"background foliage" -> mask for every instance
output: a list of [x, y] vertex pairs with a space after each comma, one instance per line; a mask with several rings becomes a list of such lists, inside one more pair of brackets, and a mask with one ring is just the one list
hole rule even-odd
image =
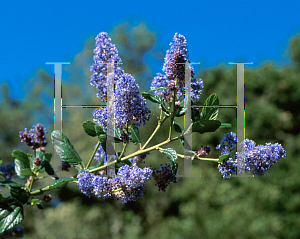
[[[51, 192], [54, 200], [46, 206], [45, 210], [39, 210], [35, 207], [25, 206], [25, 220], [20, 224], [25, 227], [26, 238], [67, 238], [141, 238], [145, 239], [160, 238], [208, 238], [234, 238], [238, 239], [257, 238], [271, 239], [280, 238], [300, 238], [300, 177], [298, 171], [300, 164], [298, 158], [300, 147], [299, 125], [300, 115], [300, 37], [293, 37], [288, 45], [293, 62], [291, 65], [276, 69], [272, 61], [257, 68], [245, 67], [246, 137], [260, 144], [280, 142], [285, 149], [287, 156], [262, 177], [253, 177], [223, 179], [217, 169], [217, 163], [193, 161], [193, 174], [202, 176], [199, 178], [180, 178], [178, 184], [171, 184], [165, 192], [158, 192], [153, 180], [147, 183], [145, 197], [135, 202], [130, 202], [125, 205], [118, 201], [89, 198], [80, 193], [76, 185], [69, 185], [65, 188]], [[6, 84], [1, 83], [0, 143], [1, 147], [0, 156], [4, 163], [14, 162], [11, 154], [14, 149], [24, 150], [30, 153], [30, 148], [20, 143], [18, 132], [39, 122], [46, 126], [48, 142], [47, 152], [54, 152], [50, 140], [50, 134], [53, 129], [53, 76], [42, 69], [24, 85], [26, 96], [23, 100], [13, 99], [10, 95], [10, 90]], [[150, 31], [144, 23], [133, 27], [128, 22], [116, 27], [110, 35], [118, 50], [123, 61], [122, 69], [136, 77], [141, 92], [149, 90], [151, 81], [155, 74], [146, 64], [145, 58], [159, 56], [162, 64], [164, 54], [155, 48], [157, 39], [155, 32]], [[83, 50], [75, 56], [71, 65], [63, 67], [63, 104], [99, 104], [95, 88], [89, 85], [90, 67], [93, 58], [94, 36], [87, 40]], [[236, 67], [222, 64], [214, 68], [207, 69], [197, 74], [204, 81], [204, 90], [200, 98], [203, 102], [211, 93], [217, 93], [221, 104], [236, 104]], [[81, 123], [92, 118], [92, 109], [77, 109], [63, 109], [63, 131], [71, 141], [82, 158], [87, 161], [92, 153], [97, 139], [86, 136]], [[220, 129], [211, 134], [193, 136], [193, 148], [197, 149], [202, 145], [209, 145], [214, 149], [220, 143], [225, 133], [236, 130], [236, 114], [234, 109], [220, 109], [219, 114], [221, 122], [232, 123], [232, 130]], [[145, 166], [151, 165], [158, 168], [160, 164], [169, 161], [157, 152], [152, 152], [147, 156]], [[146, 142], [156, 126], [156, 122], [153, 117], [147, 126], [140, 129], [142, 142]], [[167, 139], [168, 128], [164, 128], [151, 142], [149, 146]], [[218, 157], [220, 152], [213, 150], [209, 157]], [[177, 142], [173, 146], [180, 149], [177, 153], [182, 153], [181, 144]], [[179, 174], [183, 173], [182, 162], [179, 158]], [[158, 115], [158, 109], [154, 109], [154, 105], [148, 103], [152, 111]], [[137, 146], [128, 147], [127, 153], [135, 151]], [[64, 82], [64, 73], [68, 72], [68, 78]]]

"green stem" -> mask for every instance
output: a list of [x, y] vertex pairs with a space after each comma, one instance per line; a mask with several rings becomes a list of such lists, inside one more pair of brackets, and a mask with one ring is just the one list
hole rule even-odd
[[124, 154], [125, 151], [126, 153], [126, 148], [128, 144], [128, 143], [124, 144], [123, 145], [123, 149], [120, 156], [119, 155], [118, 161], [120, 161], [120, 160]]
[[100, 142], [99, 140], [96, 146], [90, 159], [86, 167], [86, 168], [90, 168], [89, 167], [92, 161], [93, 160], [97, 150], [100, 144]]
[[[31, 195], [33, 195], [45, 192], [45, 191], [52, 190], [51, 188], [50, 190], [50, 186], [50, 185], [43, 188], [36, 190], [30, 192]], [[69, 181], [69, 183], [77, 183], [77, 179], [74, 179], [74, 181]]]
[[148, 144], [154, 136], [161, 126], [167, 117], [168, 116], [164, 116], [164, 118], [160, 121], [159, 119], [158, 124], [156, 128], [152, 134], [144, 145], [141, 149], [144, 149]]
[[29, 193], [31, 191], [34, 179], [34, 177], [32, 177], [32, 179], [30, 183], [29, 189]]
[[[196, 156], [194, 157], [200, 160], [209, 161], [218, 162], [219, 161], [218, 157], [217, 159], [213, 158], [201, 158]], [[178, 157], [184, 158], [184, 155], [180, 154], [177, 154]]]
[[[153, 146], [146, 149], [139, 150], [134, 153], [131, 154], [122, 158], [121, 161], [128, 159], [141, 154], [154, 150], [156, 150], [161, 146], [184, 137], [186, 133], [183, 133], [185, 134], [176, 137], [172, 139], [169, 139], [165, 140], [165, 141]], [[117, 163], [119, 161], [115, 160], [114, 161], [102, 166], [89, 170], [90, 173], [97, 172], [97, 171], [105, 169], [106, 167]], [[190, 128], [192, 125], [191, 123]], [[189, 130], [188, 128], [187, 132]]]

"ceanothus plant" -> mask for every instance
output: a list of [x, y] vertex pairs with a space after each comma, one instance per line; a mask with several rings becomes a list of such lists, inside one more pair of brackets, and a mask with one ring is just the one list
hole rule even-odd
[[[46, 152], [47, 140], [45, 135], [47, 132], [43, 125], [39, 123], [29, 130], [20, 131], [19, 136], [22, 142], [26, 143], [33, 151], [32, 155], [15, 149], [12, 154], [15, 159], [14, 168], [16, 175], [21, 178], [20, 182], [11, 181], [11, 165], [0, 165], [0, 186], [8, 187], [11, 193], [7, 196], [0, 195], [0, 233], [8, 231], [21, 222], [24, 217], [23, 212], [23, 204], [35, 205], [40, 209], [44, 208], [42, 204], [50, 202], [53, 197], [47, 192], [53, 189], [65, 187], [68, 183], [76, 183], [80, 191], [88, 197], [94, 196], [105, 199], [114, 198], [124, 203], [137, 200], [143, 197], [147, 181], [153, 179], [159, 191], [166, 191], [169, 184], [178, 182], [177, 173], [178, 165], [176, 161], [178, 157], [185, 158], [185, 156], [177, 153], [175, 149], [164, 147], [170, 143], [179, 139], [183, 145], [183, 139], [190, 129], [194, 133], [202, 134], [215, 131], [220, 128], [231, 128], [230, 124], [222, 123], [217, 119], [218, 113], [218, 108], [203, 108], [201, 113], [197, 108], [191, 108], [191, 116], [192, 122], [189, 129], [185, 131], [174, 119], [185, 115], [185, 63], [189, 63], [188, 56], [187, 43], [184, 36], [176, 33], [165, 56], [162, 73], [157, 73], [152, 82], [150, 91], [141, 93], [134, 77], [121, 68], [121, 59], [115, 46], [111, 41], [107, 33], [103, 32], [96, 37], [96, 46], [94, 50], [94, 63], [91, 67], [92, 75], [89, 83], [97, 89], [97, 96], [101, 102], [107, 102], [108, 96], [108, 64], [113, 63], [114, 112], [113, 116], [115, 137], [111, 140], [118, 144], [122, 144], [123, 148], [121, 152], [114, 152], [113, 160], [108, 160], [108, 153], [106, 148], [107, 138], [111, 137], [108, 133], [108, 114], [107, 107], [93, 110], [93, 121], [89, 120], [83, 123], [83, 129], [89, 136], [97, 138], [98, 142], [90, 159], [86, 162], [82, 159], [66, 135], [62, 131], [54, 130], [51, 135], [52, 143], [56, 152], [62, 161], [61, 170], [68, 171], [72, 167], [77, 170], [76, 175], [65, 178], [59, 178], [51, 165], [51, 153]], [[223, 178], [229, 178], [238, 172], [244, 171], [261, 177], [279, 160], [286, 156], [284, 148], [278, 143], [274, 144], [268, 143], [264, 146], [260, 145], [256, 146], [254, 141], [247, 139], [241, 143], [242, 151], [236, 153], [238, 140], [235, 134], [231, 132], [224, 135], [224, 140], [215, 148], [223, 150], [217, 159], [204, 157], [211, 152], [211, 147], [201, 145], [198, 151], [191, 151], [192, 155], [191, 159], [208, 160], [216, 162]], [[147, 155], [155, 149], [167, 156], [169, 162], [160, 168], [142, 167]], [[193, 68], [187, 64], [191, 73], [191, 105], [200, 105], [199, 99], [204, 88], [203, 81], [195, 78]], [[157, 127], [147, 141], [143, 145], [140, 139], [139, 128], [145, 125], [153, 115], [157, 118]], [[163, 125], [169, 126], [169, 134], [164, 141], [151, 147], [147, 147], [150, 141]], [[35, 181], [40, 180], [49, 176], [53, 181], [50, 185], [40, 188], [34, 188]], [[148, 109], [146, 100], [156, 103], [161, 112], [159, 118]], [[212, 94], [205, 100], [204, 105], [219, 105], [219, 100], [217, 94]], [[126, 147], [131, 143], [139, 145], [139, 150], [130, 154], [126, 154]], [[108, 176], [105, 172], [109, 165], [115, 165], [115, 176]], [[172, 137], [174, 131], [180, 133], [180, 136]], [[245, 165], [239, 165], [242, 158]], [[42, 199], [36, 197], [43, 194]]]

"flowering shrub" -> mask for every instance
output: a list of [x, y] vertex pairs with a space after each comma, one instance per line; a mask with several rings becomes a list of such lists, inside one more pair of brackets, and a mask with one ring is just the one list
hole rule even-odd
[[[33, 154], [23, 152], [15, 149], [11, 155], [16, 159], [14, 164], [0, 165], [0, 185], [9, 188], [11, 194], [6, 197], [1, 195], [0, 208], [0, 233], [9, 233], [23, 218], [23, 204], [36, 205], [39, 209], [43, 209], [43, 203], [51, 202], [52, 196], [46, 191], [64, 187], [69, 183], [76, 183], [83, 194], [89, 197], [94, 196], [105, 199], [113, 197], [125, 203], [138, 200], [144, 195], [146, 183], [153, 178], [159, 191], [165, 192], [167, 188], [172, 182], [177, 184], [178, 156], [185, 159], [185, 155], [178, 154], [173, 148], [161, 148], [171, 142], [179, 140], [184, 144], [183, 138], [189, 132], [202, 134], [215, 131], [219, 128], [227, 128], [231, 126], [217, 120], [218, 108], [210, 109], [203, 108], [202, 112], [198, 109], [191, 108], [191, 124], [188, 130], [183, 130], [181, 126], [175, 121], [175, 117], [181, 117], [185, 115], [186, 111], [184, 98], [185, 94], [185, 73], [188, 69], [191, 73], [191, 105], [199, 104], [200, 96], [204, 87], [202, 80], [194, 78], [194, 71], [188, 59], [187, 43], [184, 36], [176, 33], [170, 48], [166, 54], [162, 73], [157, 73], [152, 82], [150, 91], [141, 93], [133, 75], [125, 73], [121, 67], [121, 59], [118, 55], [118, 51], [107, 34], [103, 32], [96, 37], [96, 47], [94, 51], [94, 63], [91, 67], [92, 75], [89, 83], [97, 88], [96, 96], [103, 102], [108, 103], [108, 90], [110, 79], [113, 80], [114, 95], [113, 100], [114, 106], [113, 119], [115, 135], [112, 140], [123, 145], [123, 151], [113, 153], [114, 161], [108, 160], [109, 156], [106, 145], [108, 136], [108, 108], [99, 108], [93, 111], [93, 121], [89, 120], [83, 123], [83, 129], [90, 136], [98, 139], [91, 158], [86, 162], [82, 159], [66, 135], [62, 131], [54, 130], [51, 135], [52, 143], [56, 152], [62, 161], [61, 170], [68, 171], [72, 167], [77, 170], [77, 174], [69, 178], [59, 178], [51, 165], [51, 153], [46, 152], [47, 140], [45, 135], [47, 131], [41, 123], [35, 125], [28, 131], [26, 127], [24, 132], [20, 131], [19, 135], [21, 142], [25, 143], [33, 150]], [[217, 163], [220, 172], [224, 178], [229, 178], [238, 172], [244, 172], [259, 176], [264, 175], [278, 160], [286, 156], [284, 148], [278, 143], [274, 144], [268, 143], [264, 146], [260, 145], [256, 146], [254, 141], [247, 139], [241, 142], [242, 151], [237, 153], [237, 146], [238, 140], [235, 134], [231, 132], [224, 135], [224, 139], [216, 148], [222, 151], [218, 159], [202, 158], [210, 154], [211, 147], [201, 145], [198, 151], [191, 151], [192, 159], [209, 160]], [[146, 100], [156, 103], [160, 111], [160, 117], [156, 116], [158, 123], [157, 127], [147, 141], [143, 145], [140, 139], [139, 128], [144, 125], [153, 115], [147, 105]], [[166, 155], [170, 161], [158, 169], [150, 167], [141, 167], [149, 153], [155, 149]], [[146, 147], [162, 125], [166, 125], [166, 119], [170, 119], [169, 128], [169, 134], [166, 140], [154, 146]], [[34, 182], [46, 177], [50, 177], [54, 180], [50, 185], [40, 188], [33, 188]], [[218, 105], [219, 101], [216, 94], [211, 94], [203, 105]], [[140, 145], [139, 151], [126, 155], [126, 147], [131, 143]], [[106, 175], [106, 170], [110, 165], [115, 165], [115, 176]], [[10, 181], [13, 174], [13, 166], [15, 174], [22, 179], [25, 183]], [[113, 78], [109, 77], [109, 63], [114, 63], [113, 72]], [[174, 130], [181, 135], [171, 138]], [[44, 195], [43, 199], [36, 199], [37, 195]]]

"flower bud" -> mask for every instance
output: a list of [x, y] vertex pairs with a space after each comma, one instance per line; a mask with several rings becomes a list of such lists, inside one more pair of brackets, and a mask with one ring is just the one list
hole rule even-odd
[[43, 199], [42, 199], [45, 203], [49, 203], [52, 199], [52, 195], [50, 194], [46, 194], [48, 195], [44, 195]]
[[42, 161], [41, 160], [39, 157], [36, 157], [33, 162], [33, 165], [36, 166], [40, 166]]
[[175, 86], [175, 80], [171, 80], [168, 84], [168, 89], [172, 91], [174, 91], [178, 88]]
[[71, 165], [68, 163], [63, 161], [61, 167], [60, 165], [60, 169], [63, 171], [65, 171], [69, 172], [69, 168], [71, 168]]
[[175, 110], [178, 110], [180, 107], [180, 101], [176, 101], [175, 104]]

